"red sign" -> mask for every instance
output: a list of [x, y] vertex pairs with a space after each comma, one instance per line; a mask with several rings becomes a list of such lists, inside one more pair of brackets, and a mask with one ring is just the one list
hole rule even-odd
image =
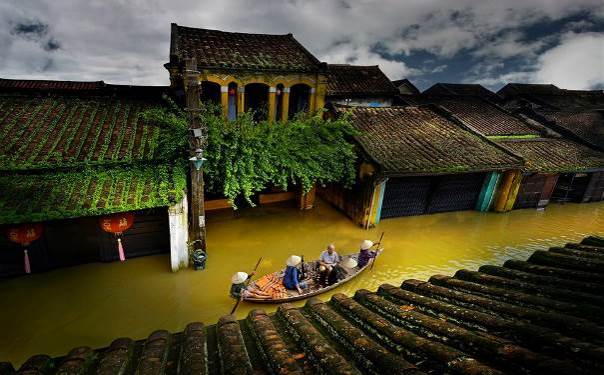
[[110, 233], [119, 234], [127, 230], [132, 226], [134, 219], [134, 213], [125, 212], [127, 213], [122, 213], [105, 216], [99, 219], [99, 224], [103, 230]]
[[29, 223], [27, 224], [22, 224], [18, 226], [8, 229], [7, 232], [8, 238], [12, 241], [20, 244], [24, 246], [28, 245], [32, 242], [40, 238], [43, 232], [43, 225], [40, 223]]

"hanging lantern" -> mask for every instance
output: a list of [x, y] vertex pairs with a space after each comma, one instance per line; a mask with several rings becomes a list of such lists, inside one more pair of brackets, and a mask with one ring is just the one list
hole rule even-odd
[[40, 238], [43, 232], [43, 225], [40, 223], [33, 223], [29, 224], [22, 224], [18, 226], [7, 229], [7, 235], [9, 239], [13, 242], [18, 243], [24, 247], [24, 269], [25, 273], [30, 274], [31, 272], [31, 267], [27, 247], [34, 241]]
[[121, 238], [124, 231], [128, 230], [132, 226], [134, 219], [134, 214], [129, 212], [124, 213], [120, 213], [101, 217], [99, 221], [101, 228], [106, 232], [114, 234], [117, 238], [119, 258], [122, 262], [126, 260]]
[[230, 88], [228, 91], [229, 96], [235, 96], [236, 94], [236, 90], [234, 88]]

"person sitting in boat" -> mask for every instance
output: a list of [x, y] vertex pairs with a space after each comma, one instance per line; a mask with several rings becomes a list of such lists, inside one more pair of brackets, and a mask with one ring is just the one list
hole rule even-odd
[[358, 257], [358, 267], [361, 268], [365, 266], [369, 263], [369, 260], [376, 257], [377, 253], [377, 251], [370, 251], [374, 244], [371, 240], [365, 240], [361, 243], [360, 250]]
[[270, 299], [271, 296], [259, 290], [254, 290], [245, 285], [245, 282], [255, 274], [255, 271], [248, 275], [246, 272], [238, 272], [232, 276], [231, 281], [232, 283], [230, 291], [230, 296], [236, 299], [250, 298], [265, 299]]
[[288, 258], [286, 262], [287, 266], [283, 279], [283, 284], [287, 290], [297, 290], [300, 295], [304, 292], [302, 290], [308, 287], [308, 283], [300, 278], [300, 271], [298, 268], [302, 261], [301, 256], [293, 255]]
[[340, 258], [338, 254], [335, 250], [335, 244], [330, 244], [325, 251], [321, 253], [319, 261], [320, 283], [325, 286], [333, 284], [337, 281], [336, 274], [334, 271], [335, 266], [340, 262]]

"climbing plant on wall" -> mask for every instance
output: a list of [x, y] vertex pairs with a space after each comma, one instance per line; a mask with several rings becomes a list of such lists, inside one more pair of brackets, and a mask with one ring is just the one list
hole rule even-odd
[[[314, 184], [340, 182], [346, 185], [352, 185], [355, 177], [356, 153], [353, 145], [348, 140], [355, 132], [347, 116], [336, 119], [323, 119], [321, 113], [301, 114], [286, 123], [264, 121], [254, 122], [252, 113], [240, 114], [235, 121], [225, 120], [217, 107], [204, 106], [200, 112], [200, 120], [207, 127], [208, 138], [204, 156], [208, 159], [204, 167], [206, 191], [226, 196], [232, 204], [239, 195], [246, 199], [249, 204], [253, 205], [251, 198], [253, 194], [272, 186], [286, 189], [292, 185], [300, 185], [304, 192], [309, 191]], [[144, 115], [147, 120], [163, 124], [162, 129], [170, 129], [179, 136], [169, 142], [183, 142], [182, 147], [186, 150], [187, 121], [185, 112], [173, 105], [146, 111]]]

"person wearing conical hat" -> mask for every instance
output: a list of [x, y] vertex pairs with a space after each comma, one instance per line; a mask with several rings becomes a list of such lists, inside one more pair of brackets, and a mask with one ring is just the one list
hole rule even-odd
[[252, 277], [256, 273], [254, 272], [248, 275], [246, 272], [238, 272], [232, 276], [231, 281], [232, 283], [230, 291], [230, 296], [236, 299], [242, 299], [245, 297], [250, 298], [267, 299], [272, 298], [267, 294], [259, 290], [252, 290], [246, 285], [246, 281]]
[[365, 240], [361, 243], [358, 258], [358, 267], [361, 268], [365, 266], [369, 263], [369, 260], [376, 257], [377, 253], [378, 252], [372, 251], [369, 250], [374, 246], [374, 243], [370, 240]]
[[298, 267], [301, 263], [301, 257], [296, 255], [291, 255], [286, 261], [287, 268], [286, 268], [283, 280], [283, 284], [287, 290], [297, 290], [299, 294], [303, 294], [303, 289], [307, 289], [308, 285], [306, 281], [300, 280], [300, 271]]

